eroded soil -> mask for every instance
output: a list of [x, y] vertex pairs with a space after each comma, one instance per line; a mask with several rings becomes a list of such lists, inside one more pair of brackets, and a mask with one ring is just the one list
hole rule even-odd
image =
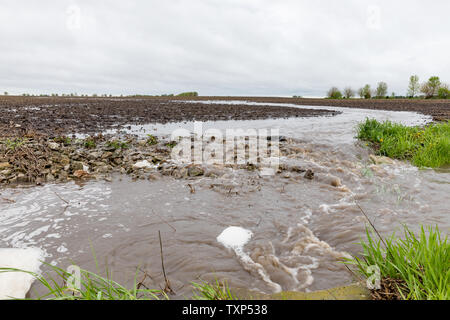
[[277, 106], [219, 105], [211, 105], [191, 103], [187, 104], [182, 101], [173, 101], [166, 98], [67, 98], [29, 97], [1, 97], [0, 102], [0, 136], [10, 136], [14, 132], [34, 131], [54, 136], [72, 133], [80, 133], [91, 134], [129, 124], [163, 123], [190, 121], [245, 120], [252, 120], [274, 118], [329, 116], [337, 115], [339, 112], [327, 110], [316, 110]]

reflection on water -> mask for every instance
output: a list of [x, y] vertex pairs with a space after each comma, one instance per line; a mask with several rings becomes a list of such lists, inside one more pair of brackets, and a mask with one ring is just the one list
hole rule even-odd
[[[73, 262], [94, 271], [92, 247], [103, 271], [107, 264], [115, 279], [131, 285], [137, 268], [146, 269], [151, 277], [149, 285], [156, 287], [163, 283], [159, 248], [158, 231], [162, 234], [166, 272], [178, 297], [189, 296], [191, 292], [189, 283], [198, 279], [226, 278], [231, 286], [248, 288], [268, 292], [283, 290], [317, 290], [347, 284], [353, 280], [337, 259], [360, 251], [357, 243], [364, 234], [365, 218], [354, 202], [359, 202], [383, 235], [398, 230], [403, 222], [416, 231], [419, 224], [438, 224], [444, 232], [448, 232], [450, 224], [448, 205], [450, 190], [448, 171], [420, 170], [398, 160], [389, 165], [372, 165], [367, 150], [354, 143], [353, 129], [356, 122], [367, 116], [413, 124], [429, 121], [427, 117], [413, 113], [344, 109], [344, 113], [335, 117], [278, 120], [221, 122], [206, 124], [212, 127], [272, 128], [279, 127], [282, 135], [295, 138], [288, 146], [282, 164], [314, 170], [315, 180], [306, 180], [294, 172], [287, 172], [271, 177], [260, 177], [258, 172], [226, 169], [218, 178], [204, 177], [190, 181], [163, 176], [151, 181], [131, 181], [125, 176], [115, 176], [112, 183], [96, 181], [80, 184], [72, 183], [0, 190], [0, 247], [38, 247], [46, 251], [46, 261], [65, 267]], [[159, 134], [167, 134], [174, 128], [193, 124], [149, 125], [147, 129], [156, 128]], [[195, 187], [194, 194], [188, 184]]]

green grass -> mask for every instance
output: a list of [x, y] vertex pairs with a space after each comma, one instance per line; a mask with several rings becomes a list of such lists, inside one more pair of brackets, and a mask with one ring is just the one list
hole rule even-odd
[[196, 300], [238, 300], [231, 292], [226, 282], [221, 282], [216, 278], [215, 284], [211, 284], [207, 282], [198, 283], [192, 282], [192, 286], [194, 287], [194, 292], [193, 299]]
[[358, 125], [357, 130], [357, 138], [361, 140], [369, 142], [376, 151], [378, 155], [381, 155], [402, 160], [409, 160], [415, 165], [419, 167], [425, 167], [436, 168], [450, 165], [450, 121], [441, 123], [435, 123], [423, 128], [419, 127], [410, 127], [388, 121], [382, 122], [372, 119], [366, 119], [366, 121]]
[[87, 138], [83, 141], [83, 143], [84, 147], [88, 149], [92, 149], [96, 148], [96, 143], [94, 139], [95, 138], [89, 137]]
[[106, 278], [80, 268], [80, 280], [81, 288], [78, 289], [71, 285], [72, 281], [70, 281], [72, 274], [58, 267], [47, 264], [56, 275], [56, 279], [49, 275], [40, 275], [36, 273], [18, 269], [10, 268], [0, 268], [0, 273], [9, 272], [21, 272], [30, 274], [40, 283], [45, 287], [47, 293], [34, 299], [41, 300], [153, 300], [161, 298], [167, 298], [167, 295], [161, 290], [141, 289], [142, 284], [138, 283], [135, 276], [134, 285], [132, 289], [128, 289], [109, 278], [108, 274]]
[[177, 143], [176, 141], [173, 141], [166, 143], [166, 146], [170, 148], [174, 148], [177, 144]]
[[156, 145], [158, 143], [158, 139], [154, 136], [150, 134], [146, 135], [148, 136], [147, 140], [147, 144], [152, 145]]
[[404, 225], [404, 239], [397, 238], [393, 235], [387, 239], [377, 238], [374, 232], [366, 229], [367, 240], [361, 242], [363, 250], [361, 258], [347, 259], [346, 263], [356, 265], [358, 273], [366, 277], [370, 276], [367, 271], [367, 267], [377, 265], [380, 269], [381, 279], [399, 280], [406, 285], [397, 288], [402, 298], [410, 300], [450, 300], [450, 245], [447, 240], [447, 235], [444, 239], [437, 227], [422, 228], [417, 236]]
[[21, 138], [9, 139], [9, 138], [0, 142], [5, 145], [8, 150], [15, 151], [16, 148], [19, 148], [27, 142], [27, 139], [25, 138]]
[[[164, 290], [156, 290], [148, 289], [142, 282], [137, 282], [137, 272], [134, 281], [133, 287], [129, 289], [112, 280], [107, 269], [105, 277], [80, 268], [80, 289], [73, 285], [73, 275], [66, 270], [46, 263], [45, 264], [55, 276], [52, 276], [47, 273], [43, 275], [25, 270], [10, 268], [0, 268], [0, 273], [13, 272], [27, 273], [33, 276], [36, 281], [40, 283], [46, 293], [37, 296], [32, 300], [149, 300], [170, 299]], [[202, 282], [198, 283], [192, 282], [194, 300], [236, 300], [225, 281], [220, 281], [216, 279], [215, 283]]]
[[109, 141], [106, 143], [107, 147], [112, 148], [115, 150], [122, 149], [128, 149], [129, 147], [128, 143], [123, 141], [117, 140], [112, 140], [114, 141]]

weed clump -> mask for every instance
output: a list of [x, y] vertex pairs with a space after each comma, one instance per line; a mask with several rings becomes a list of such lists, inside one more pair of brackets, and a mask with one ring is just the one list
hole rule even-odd
[[196, 300], [238, 300], [232, 293], [228, 285], [225, 281], [222, 282], [216, 279], [215, 283], [211, 283], [205, 282], [199, 283], [191, 282], [194, 288], [194, 292], [193, 299]]
[[86, 138], [83, 143], [83, 146], [88, 149], [92, 149], [96, 148], [96, 143], [94, 138], [90, 137], [88, 138]]
[[175, 141], [171, 141], [167, 143], [166, 142], [166, 146], [172, 149], [173, 148], [177, 145], [177, 142]]
[[108, 141], [106, 144], [107, 147], [115, 150], [122, 149], [128, 149], [129, 147], [128, 143], [123, 141], [118, 140], [114, 140], [112, 141]]
[[157, 138], [154, 136], [150, 134], [149, 133], [147, 140], [147, 144], [150, 145], [156, 145], [158, 142]]
[[25, 138], [14, 138], [12, 139], [8, 138], [5, 140], [0, 142], [3, 143], [5, 145], [6, 149], [10, 151], [14, 151], [19, 148], [27, 142], [27, 139]]

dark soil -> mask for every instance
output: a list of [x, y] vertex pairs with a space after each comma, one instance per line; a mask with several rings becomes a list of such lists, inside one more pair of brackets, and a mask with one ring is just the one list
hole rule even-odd
[[198, 103], [186, 103], [182, 101], [172, 101], [166, 98], [74, 98], [24, 97], [0, 97], [0, 136], [10, 136], [16, 132], [21, 135], [25, 132], [35, 132], [47, 134], [53, 136], [75, 133], [93, 134], [103, 130], [109, 129], [128, 124], [161, 123], [190, 121], [245, 120], [276, 118], [332, 116], [340, 113], [334, 111], [291, 108], [286, 107], [231, 105], [209, 105]]

